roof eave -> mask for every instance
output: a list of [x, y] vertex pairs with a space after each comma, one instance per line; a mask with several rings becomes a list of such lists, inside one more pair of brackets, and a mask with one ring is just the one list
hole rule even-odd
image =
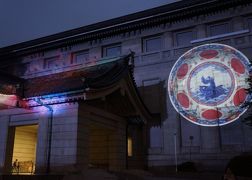
[[189, 17], [188, 13], [190, 14], [205, 13], [206, 11], [205, 9], [213, 8], [218, 6], [228, 8], [228, 5], [233, 6], [238, 4], [242, 4], [251, 3], [251, 0], [231, 0], [227, 1], [213, 0], [208, 1], [206, 0], [198, 0], [186, 1], [184, 0], [151, 9], [128, 15], [100, 22], [82, 27], [52, 35], [25, 42], [2, 48], [0, 48], [0, 59], [5, 56], [9, 56], [10, 54], [19, 55], [23, 55], [27, 53], [31, 53], [57, 47], [69, 45], [77, 43], [85, 40], [89, 40], [106, 36], [147, 26], [164, 22], [171, 21], [185, 17]]

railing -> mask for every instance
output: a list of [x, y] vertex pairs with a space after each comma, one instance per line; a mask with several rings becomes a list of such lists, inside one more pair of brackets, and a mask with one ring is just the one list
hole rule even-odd
[[12, 169], [12, 174], [32, 174], [34, 173], [34, 169], [35, 169], [33, 161], [19, 161], [17, 162], [13, 162]]

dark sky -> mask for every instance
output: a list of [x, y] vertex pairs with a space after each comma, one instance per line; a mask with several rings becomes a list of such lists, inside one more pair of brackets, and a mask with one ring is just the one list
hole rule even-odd
[[2, 47], [41, 37], [86, 25], [113, 18], [136, 12], [170, 3], [179, 0], [0, 0], [0, 47]]

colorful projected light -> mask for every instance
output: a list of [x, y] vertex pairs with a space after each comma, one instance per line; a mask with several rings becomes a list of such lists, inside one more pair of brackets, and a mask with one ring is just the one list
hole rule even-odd
[[0, 94], [0, 105], [3, 104], [4, 105], [11, 106], [15, 107], [17, 103], [17, 96], [15, 95], [10, 95]]
[[199, 46], [190, 50], [181, 56], [174, 65], [170, 73], [168, 84], [168, 90], [171, 102], [177, 111], [185, 118], [191, 122], [203, 126], [219, 126], [227, 124], [234, 121], [240, 117], [247, 109], [243, 104], [248, 101], [251, 101], [251, 96], [247, 94], [245, 89], [249, 88], [247, 78], [249, 78], [250, 64], [249, 60], [239, 51], [229, 46], [221, 44], [208, 44]]

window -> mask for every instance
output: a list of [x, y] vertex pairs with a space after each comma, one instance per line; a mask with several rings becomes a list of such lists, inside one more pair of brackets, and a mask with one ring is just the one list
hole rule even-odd
[[103, 47], [103, 57], [121, 56], [119, 55], [121, 55], [121, 45], [119, 44], [115, 44], [117, 45], [111, 45]]
[[46, 58], [44, 61], [44, 68], [54, 68], [59, 66], [60, 64], [59, 60], [59, 56], [55, 56], [55, 57]]
[[176, 46], [182, 46], [189, 45], [191, 41], [196, 37], [193, 36], [195, 36], [193, 32], [194, 31], [186, 31], [182, 32], [176, 32], [175, 35], [176, 33], [175, 42]]
[[143, 41], [143, 52], [145, 52], [160, 51], [161, 50], [163, 46], [162, 44], [162, 40], [161, 36], [154, 36], [156, 37], [152, 37], [144, 38]]
[[89, 54], [87, 50], [83, 51], [81, 51], [74, 53], [72, 59], [72, 63], [76, 63], [77, 64], [82, 63], [88, 61], [88, 58]]
[[214, 36], [222, 34], [230, 33], [231, 31], [230, 26], [228, 22], [224, 23], [222, 23], [210, 25], [208, 27], [208, 35], [210, 36]]
[[132, 138], [130, 137], [128, 137], [127, 142], [127, 148], [128, 146], [127, 153], [128, 157], [132, 157], [133, 155], [133, 145]]

